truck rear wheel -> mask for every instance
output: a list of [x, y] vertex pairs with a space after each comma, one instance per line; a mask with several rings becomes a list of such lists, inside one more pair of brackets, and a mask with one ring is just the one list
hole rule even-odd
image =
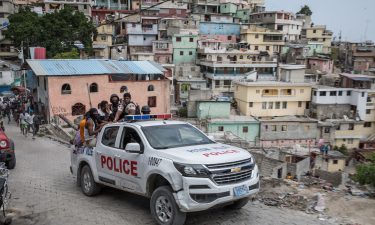
[[237, 210], [242, 208], [243, 207], [249, 202], [249, 198], [247, 197], [248, 198], [244, 198], [236, 201], [232, 204], [227, 206], [227, 208], [234, 210]]
[[167, 186], [161, 186], [155, 190], [152, 194], [150, 202], [150, 208], [152, 216], [156, 220], [158, 224], [163, 225], [184, 225], [186, 218], [186, 213], [180, 211], [179, 207], [177, 205], [173, 196], [171, 187]]
[[8, 161], [7, 164], [7, 168], [10, 169], [14, 169], [16, 165], [16, 159], [14, 155], [14, 158]]
[[95, 181], [90, 168], [90, 167], [86, 165], [82, 168], [81, 173], [81, 189], [83, 193], [87, 196], [94, 196], [98, 194], [101, 190], [101, 186], [97, 183]]

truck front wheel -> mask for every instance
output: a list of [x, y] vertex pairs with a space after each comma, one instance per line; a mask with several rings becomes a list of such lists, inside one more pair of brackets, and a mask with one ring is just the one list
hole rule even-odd
[[101, 190], [101, 186], [95, 182], [95, 181], [90, 168], [90, 167], [86, 165], [82, 168], [81, 173], [81, 189], [84, 194], [88, 196], [92, 196], [97, 195], [100, 191]]
[[173, 196], [171, 187], [167, 186], [161, 186], [156, 189], [152, 194], [150, 202], [150, 208], [152, 216], [156, 220], [158, 224], [163, 225], [184, 225], [186, 218], [186, 213], [180, 211], [179, 207], [177, 205]]

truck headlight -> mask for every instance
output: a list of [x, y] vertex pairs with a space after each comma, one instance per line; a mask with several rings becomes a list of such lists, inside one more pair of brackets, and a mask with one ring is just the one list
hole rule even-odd
[[197, 164], [183, 164], [174, 162], [174, 165], [175, 167], [183, 176], [188, 177], [205, 177], [205, 178], [209, 177], [210, 173], [206, 168], [201, 165]]
[[6, 148], [8, 144], [7, 143], [7, 142], [3, 140], [4, 141], [0, 141], [0, 147], [2, 148]]

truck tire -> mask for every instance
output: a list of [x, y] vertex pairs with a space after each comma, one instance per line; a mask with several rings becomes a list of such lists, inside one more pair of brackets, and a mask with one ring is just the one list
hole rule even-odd
[[180, 211], [179, 207], [177, 205], [173, 196], [171, 187], [167, 186], [160, 186], [153, 192], [151, 197], [150, 204], [150, 208], [152, 216], [159, 225], [184, 225], [186, 218], [186, 213]]
[[14, 169], [16, 165], [16, 159], [14, 156], [14, 158], [8, 161], [7, 164], [7, 168], [10, 169]]
[[247, 197], [236, 201], [232, 204], [227, 206], [228, 209], [236, 210], [240, 209], [246, 205], [249, 201], [250, 199]]
[[101, 186], [97, 183], [95, 181], [93, 177], [92, 172], [89, 166], [87, 165], [86, 165], [82, 168], [81, 173], [81, 189], [83, 193], [87, 196], [94, 196], [98, 194], [101, 190]]

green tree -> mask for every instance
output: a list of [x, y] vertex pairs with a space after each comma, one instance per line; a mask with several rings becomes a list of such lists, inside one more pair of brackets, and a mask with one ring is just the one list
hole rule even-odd
[[309, 16], [311, 16], [313, 13], [308, 5], [303, 5], [305, 6], [302, 6], [299, 12], [296, 13], [298, 14], [303, 14]]
[[348, 150], [345, 144], [342, 144], [338, 149], [338, 151], [345, 155], [348, 155]]
[[42, 28], [40, 23], [40, 19], [36, 13], [31, 11], [29, 7], [24, 8], [20, 8], [19, 13], [13, 14], [8, 17], [10, 24], [4, 32], [5, 37], [11, 40], [15, 46], [15, 47], [19, 48], [24, 41], [24, 45], [36, 46], [41, 44], [40, 41], [42, 33]]
[[52, 58], [56, 59], [78, 59], [80, 58], [80, 54], [76, 48], [74, 48], [69, 52], [65, 52], [59, 53]]
[[369, 184], [375, 187], [375, 155], [374, 153], [371, 157], [371, 163], [367, 164], [364, 164], [357, 166], [356, 170], [356, 174], [354, 178], [354, 180], [358, 181], [361, 185], [368, 184]]
[[40, 16], [39, 16], [26, 7], [21, 9], [18, 13], [9, 16], [9, 20], [10, 24], [4, 35], [12, 41], [16, 47], [20, 47], [23, 40], [25, 47], [32, 46], [41, 46], [46, 48], [47, 52], [47, 57], [51, 58], [55, 56], [59, 53], [70, 51], [74, 45], [75, 40], [80, 42], [85, 46], [85, 51], [90, 53], [92, 50], [92, 37], [97, 34], [94, 24], [87, 19], [84, 14], [69, 7], [65, 7], [64, 9]]

